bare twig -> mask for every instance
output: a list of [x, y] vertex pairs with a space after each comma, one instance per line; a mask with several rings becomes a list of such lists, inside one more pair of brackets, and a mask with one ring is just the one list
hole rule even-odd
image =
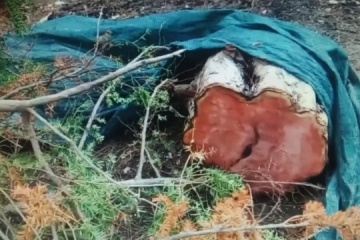
[[[80, 141], [79, 146], [78, 144], [79, 149], [82, 149], [84, 145], [90, 129], [98, 111], [103, 100], [110, 91], [111, 90], [111, 86], [108, 86], [105, 90], [100, 96], [95, 105], [90, 117], [88, 121], [84, 132]], [[147, 53], [151, 50], [156, 49], [168, 49], [167, 47], [159, 46], [150, 46], [140, 53], [137, 57], [132, 60], [129, 64], [132, 64], [138, 61]], [[99, 17], [101, 17], [102, 11], [102, 9], [100, 15]], [[97, 38], [99, 38], [99, 37], [97, 34]], [[98, 24], [98, 29], [99, 29], [99, 25]], [[99, 34], [99, 31], [98, 30], [98, 34]], [[97, 44], [96, 49], [98, 46]]]
[[56, 134], [71, 145], [71, 146], [80, 157], [84, 160], [97, 172], [111, 182], [117, 184], [117, 182], [110, 177], [104, 172], [92, 163], [92, 161], [85, 155], [82, 152], [77, 146], [74, 142], [74, 141], [69, 138], [58, 130], [57, 128], [53, 126], [45, 119], [34, 110], [29, 108], [27, 111], [34, 115], [36, 118], [42, 122], [48, 127]]
[[185, 231], [175, 235], [163, 238], [155, 238], [158, 240], [175, 240], [196, 236], [200, 236], [214, 234], [219, 233], [223, 233], [236, 232], [243, 231], [264, 230], [269, 229], [284, 228], [297, 228], [309, 226], [309, 222], [305, 222], [296, 224], [288, 224], [285, 222], [277, 224], [258, 225], [254, 225], [238, 227], [234, 227], [228, 228], [221, 226], [214, 227], [210, 229], [205, 229], [197, 231]]
[[1, 208], [0, 211], [0, 223], [1, 221], [10, 233], [12, 237], [12, 239], [15, 239], [15, 232], [10, 222], [7, 218], [5, 214], [5, 210], [4, 212]]
[[190, 184], [199, 183], [196, 181], [184, 181], [184, 179], [176, 178], [166, 178], [144, 179], [136, 179], [121, 181], [117, 181], [108, 176], [108, 175], [92, 163], [90, 159], [85, 156], [72, 140], [59, 131], [56, 127], [53, 126], [41, 116], [36, 112], [32, 108], [27, 110], [42, 122], [48, 127], [56, 134], [68, 143], [81, 158], [92, 168], [110, 182], [120, 187], [144, 187], [163, 186], [172, 183]]
[[20, 202], [16, 202], [15, 205], [10, 203], [4, 206], [2, 206], [2, 211], [6, 212], [4, 213], [11, 212], [16, 212], [18, 208], [19, 209], [20, 209], [25, 206], [24, 205], [24, 204]]
[[148, 187], [165, 186], [170, 184], [187, 185], [199, 183], [202, 183], [204, 179], [200, 178], [197, 180], [192, 181], [179, 178], [167, 178], [163, 177], [161, 178], [141, 179], [133, 179], [121, 181], [120, 180], [119, 184], [129, 187]]
[[98, 111], [103, 100], [110, 91], [111, 90], [111, 86], [108, 86], [105, 91], [101, 94], [94, 107], [90, 117], [85, 128], [84, 132], [82, 136], [79, 144], [78, 147], [81, 150], [83, 147], [85, 143], [86, 139], [88, 135], [93, 122], [96, 117]]
[[94, 52], [94, 56], [96, 56], [98, 50], [99, 44], [99, 40], [100, 26], [100, 22], [103, 15], [103, 11], [104, 7], [103, 5], [100, 10], [99, 16], [97, 22], [97, 29], [96, 40], [96, 44]]
[[[84, 72], [80, 72], [82, 71], [89, 67], [92, 62], [95, 58], [96, 57], [92, 57], [86, 62], [84, 66], [80, 67], [72, 72], [63, 74], [63, 75], [58, 77], [54, 79], [52, 79], [55, 74], [64, 69], [56, 70], [51, 73], [49, 77], [48, 77], [44, 80], [42, 80], [23, 86], [17, 88], [11, 91], [0, 97], [0, 101], [8, 98], [22, 91], [30, 89], [35, 87], [41, 85], [49, 84], [50, 81], [52, 83], [60, 81], [66, 78], [70, 78], [86, 73], [86, 71]], [[74, 66], [69, 66], [71, 67], [67, 67], [67, 69], [74, 68]]]
[[0, 112], [7, 112], [22, 111], [28, 108], [45, 104], [58, 101], [74, 96], [83, 92], [88, 91], [97, 86], [103, 83], [114, 79], [122, 75], [145, 65], [151, 64], [176, 56], [178, 56], [186, 50], [179, 50], [172, 53], [157, 57], [143, 60], [125, 66], [96, 80], [91, 82], [84, 83], [69, 89], [67, 89], [57, 93], [49, 95], [37, 97], [29, 100], [0, 100]]
[[23, 123], [26, 134], [30, 141], [32, 146], [35, 157], [36, 157], [43, 167], [48, 176], [51, 180], [54, 183], [58, 186], [61, 186], [61, 182], [57, 177], [50, 167], [46, 160], [43, 157], [38, 140], [36, 137], [36, 134], [33, 128], [31, 121], [31, 114], [28, 112], [24, 111], [21, 113], [22, 119], [22, 123]]
[[52, 240], [59, 240], [59, 238], [57, 232], [56, 226], [54, 224], [52, 225], [51, 226]]
[[149, 100], [146, 110], [141, 137], [141, 142], [140, 157], [139, 164], [136, 176], [135, 175], [135, 179], [141, 179], [142, 177], [142, 172], [145, 161], [145, 156], [146, 140], [146, 136], [148, 123], [149, 119], [150, 111], [152, 105], [155, 97], [160, 88], [170, 80], [168, 79], [165, 80], [160, 83], [160, 84], [156, 86]]
[[4, 240], [10, 240], [1, 230], [0, 228], [0, 238]]
[[145, 152], [147, 156], [149, 162], [153, 169], [155, 173], [158, 178], [161, 178], [161, 175], [159, 169], [156, 167], [154, 162], [147, 148], [145, 148]]
[[170, 49], [168, 47], [160, 46], [151, 46], [149, 47], [148, 47], [143, 51], [135, 58], [130, 62], [128, 63], [130, 64], [134, 63], [138, 61], [145, 55], [152, 50], [163, 49], [168, 49], [166, 50]]
[[[33, 110], [25, 112], [24, 110], [21, 114], [22, 116], [22, 121], [28, 137], [31, 143], [35, 157], [36, 157], [43, 167], [46, 173], [52, 182], [60, 188], [61, 188], [62, 184], [62, 182], [52, 170], [47, 162], [44, 158], [42, 152], [40, 148], [40, 145], [35, 132], [33, 126], [31, 122], [31, 114], [33, 114]], [[80, 209], [76, 203], [71, 203], [71, 207], [77, 219], [83, 219], [84, 217]]]

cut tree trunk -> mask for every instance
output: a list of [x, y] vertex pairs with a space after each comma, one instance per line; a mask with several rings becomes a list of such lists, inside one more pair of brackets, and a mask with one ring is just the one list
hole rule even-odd
[[327, 161], [327, 132], [328, 118], [316, 101], [315, 93], [311, 86], [295, 77], [284, 70], [267, 62], [241, 52], [230, 46], [208, 59], [203, 68], [192, 84], [193, 95], [189, 103], [189, 120], [184, 131], [183, 140], [184, 146], [190, 146], [192, 151], [204, 153], [205, 163], [233, 172], [239, 173], [249, 185], [253, 194], [264, 193], [284, 193], [293, 189], [296, 183], [303, 183], [309, 178], [321, 173]]

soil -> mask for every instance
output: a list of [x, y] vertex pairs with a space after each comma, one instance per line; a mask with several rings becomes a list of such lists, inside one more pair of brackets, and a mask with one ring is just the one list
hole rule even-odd
[[[35, 22], [46, 16], [50, 19], [69, 14], [78, 14], [97, 17], [104, 4], [104, 18], [131, 18], [151, 13], [166, 12], [181, 9], [210, 8], [227, 8], [240, 9], [280, 19], [299, 23], [328, 36], [335, 40], [347, 51], [350, 60], [356, 71], [360, 74], [360, 1], [308, 0], [219, 0], [125, 0], [120, 1], [100, 0], [85, 0], [81, 1], [67, 0], [61, 4], [55, 5], [55, 0], [34, 0], [38, 6], [38, 10], [30, 15], [31, 21]], [[301, 213], [303, 204], [307, 201], [321, 198], [323, 190], [302, 187], [296, 192], [277, 200], [271, 197], [255, 199], [255, 213], [260, 218], [267, 216], [263, 223], [276, 223], [296, 214]], [[104, 156], [111, 152], [117, 156], [115, 176], [119, 178], [128, 179], [135, 177], [139, 155], [139, 148], [131, 144], [135, 138], [131, 134], [111, 141], [99, 147], [98, 156]], [[173, 134], [163, 141], [173, 141], [177, 143], [175, 152], [161, 147], [161, 155], [166, 157], [165, 162], [161, 169], [163, 175], [167, 176], [180, 169], [183, 165], [184, 155], [181, 150], [181, 134], [183, 123], [181, 121], [172, 125], [180, 127], [171, 127]], [[147, 171], [144, 177], [154, 177], [151, 166], [144, 166]], [[287, 239], [297, 239], [293, 235]]]

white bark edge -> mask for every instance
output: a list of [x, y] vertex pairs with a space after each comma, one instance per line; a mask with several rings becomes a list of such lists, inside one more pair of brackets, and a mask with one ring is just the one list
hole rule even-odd
[[[243, 69], [233, 61], [234, 60], [223, 51], [221, 51], [210, 57], [206, 62], [199, 75], [195, 78], [196, 96], [201, 95], [207, 88], [215, 86], [221, 86], [250, 97], [255, 97], [265, 90], [270, 89], [276, 90], [288, 95], [295, 106], [297, 113], [310, 112], [316, 115], [317, 121], [323, 128], [324, 137], [327, 139], [327, 135], [328, 117], [321, 107], [316, 101], [316, 96], [315, 92], [311, 86], [283, 69], [258, 58], [253, 57], [254, 65], [254, 74], [259, 76], [259, 81], [252, 90], [246, 90], [246, 85], [244, 81], [244, 76]], [[190, 99], [188, 107], [190, 121], [194, 116], [195, 104], [194, 99]], [[187, 123], [186, 129], [189, 125]]]

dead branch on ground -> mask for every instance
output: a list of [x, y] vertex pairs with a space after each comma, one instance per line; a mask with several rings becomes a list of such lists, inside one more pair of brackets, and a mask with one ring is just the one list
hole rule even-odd
[[[28, 112], [23, 111], [21, 114], [22, 116], [22, 120], [26, 134], [30, 141], [35, 156], [43, 167], [45, 172], [49, 178], [55, 185], [61, 189], [63, 185], [62, 181], [58, 177], [52, 170], [51, 168], [43, 156], [38, 139], [37, 140], [36, 134], [31, 121], [31, 114], [32, 110], [26, 111]], [[73, 212], [78, 220], [84, 219], [84, 216], [76, 202], [71, 202], [70, 205], [73, 211]], [[63, 192], [63, 193], [67, 195], [67, 193]]]
[[156, 63], [173, 57], [178, 56], [186, 50], [182, 49], [165, 55], [148, 59], [141, 60], [127, 65], [96, 80], [78, 85], [72, 88], [67, 89], [57, 93], [49, 95], [37, 97], [29, 100], [0, 100], [0, 112], [10, 112], [23, 111], [29, 108], [38, 106], [50, 103], [59, 101], [79, 94], [88, 91], [97, 86], [106, 82], [114, 79], [120, 76], [143, 66]]
[[191, 237], [208, 235], [220, 233], [226, 233], [246, 231], [265, 230], [275, 229], [282, 228], [282, 229], [287, 228], [299, 228], [309, 226], [309, 223], [305, 222], [304, 223], [292, 224], [288, 224], [286, 220], [285, 222], [277, 224], [257, 225], [249, 226], [235, 227], [227, 228], [223, 226], [216, 226], [212, 228], [208, 229], [205, 229], [197, 231], [192, 231], [182, 232], [178, 234], [171, 236], [163, 238], [156, 238], [156, 240], [175, 240], [187, 238]]
[[[155, 88], [149, 100], [148, 104], [146, 108], [146, 111], [144, 119], [143, 127], [141, 135], [141, 142], [140, 157], [139, 164], [136, 176], [135, 175], [135, 179], [141, 179], [142, 177], [142, 172], [145, 161], [145, 156], [146, 140], [146, 136], [148, 123], [149, 119], [150, 111], [151, 108], [155, 97], [157, 93], [163, 85], [170, 81], [168, 80], [170, 79], [166, 79], [157, 86]], [[154, 169], [155, 166], [152, 165]], [[151, 159], [148, 160], [151, 161]], [[156, 168], [155, 172], [157, 170]]]

